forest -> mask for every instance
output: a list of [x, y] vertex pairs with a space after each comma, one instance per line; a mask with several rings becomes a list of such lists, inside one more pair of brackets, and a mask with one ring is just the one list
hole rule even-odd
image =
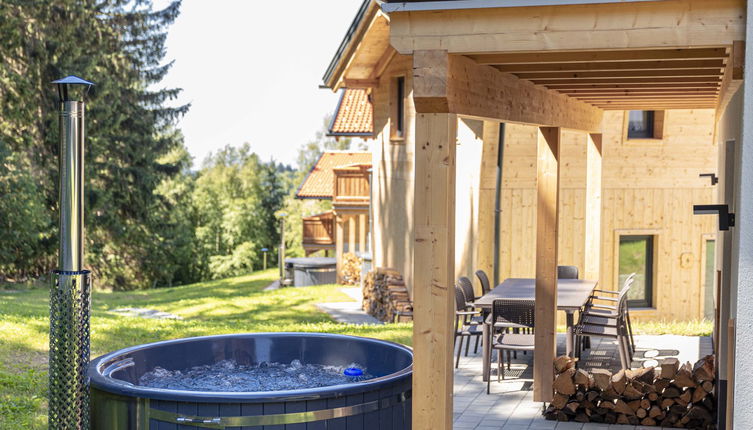
[[269, 248], [269, 264], [276, 264], [280, 239], [279, 214], [288, 213], [286, 241], [291, 256], [300, 252], [300, 213], [319, 209], [316, 203], [296, 201], [292, 194], [324, 148], [348, 148], [350, 140], [336, 141], [319, 132], [313, 140], [300, 146], [297, 166], [261, 160], [253, 151], [253, 143], [238, 142], [210, 155], [195, 169], [176, 122], [190, 109], [190, 105], [173, 106], [181, 88], [156, 89], [173, 64], [165, 59], [165, 40], [169, 26], [179, 14], [180, 1], [171, 2], [165, 9], [155, 10], [149, 0], [57, 0], [53, 1], [3, 0], [0, 4], [0, 33], [5, 36], [0, 48], [0, 256], [0, 284], [42, 282], [56, 265], [58, 242], [58, 108], [52, 81], [72, 73], [97, 83], [88, 94], [85, 181], [86, 265], [94, 274], [96, 288], [123, 290], [163, 287], [244, 274], [262, 267], [262, 248]]

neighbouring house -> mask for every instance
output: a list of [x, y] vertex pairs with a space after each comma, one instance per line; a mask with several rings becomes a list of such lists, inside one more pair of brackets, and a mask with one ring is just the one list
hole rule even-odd
[[303, 217], [303, 230], [302, 245], [307, 256], [322, 251], [326, 257], [334, 252], [337, 264], [337, 278], [340, 282], [343, 253], [350, 253], [361, 255], [369, 252], [369, 221], [371, 152], [326, 151], [322, 154], [306, 177], [296, 193], [298, 199], [311, 199], [332, 200], [332, 209], [326, 212]]
[[[361, 91], [373, 105], [373, 178], [371, 183], [374, 265], [392, 267], [402, 272], [415, 301], [414, 346], [416, 354], [413, 407], [415, 428], [450, 428], [452, 409], [452, 286], [456, 278], [482, 268], [497, 281], [511, 277], [537, 278], [535, 400], [550, 401], [555, 318], [556, 265], [577, 265], [583, 278], [597, 280], [602, 288], [615, 290], [627, 273], [638, 272], [637, 288], [631, 291], [631, 314], [640, 319], [667, 320], [714, 319], [714, 342], [718, 361], [721, 428], [734, 419], [753, 421], [753, 407], [725, 408], [748, 400], [739, 392], [748, 386], [747, 368], [753, 352], [753, 185], [753, 148], [747, 136], [753, 129], [753, 85], [744, 80], [746, 18], [753, 17], [744, 0], [511, 0], [364, 1], [323, 79], [332, 90]], [[694, 215], [694, 205], [714, 205], [726, 222], [726, 210], [736, 213], [735, 226], [721, 232], [718, 216]], [[743, 373], [739, 386], [732, 383], [736, 368]]]

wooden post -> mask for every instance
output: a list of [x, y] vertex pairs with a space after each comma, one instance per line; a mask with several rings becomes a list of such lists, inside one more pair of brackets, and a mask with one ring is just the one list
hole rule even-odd
[[356, 240], [356, 217], [352, 215], [348, 217], [348, 253], [355, 254]]
[[479, 179], [479, 191], [478, 230], [477, 241], [478, 253], [477, 268], [486, 271], [488, 276], [493, 278], [494, 238], [495, 207], [497, 166], [500, 124], [495, 121], [483, 121], [483, 145]]
[[556, 352], [557, 276], [559, 162], [560, 128], [548, 127], [540, 127], [538, 132], [537, 147], [537, 224], [536, 257], [535, 325], [534, 380], [534, 402], [548, 402], [552, 400], [554, 375], [553, 360]]
[[419, 430], [448, 430], [452, 429], [454, 282], [455, 169], [457, 116], [449, 113], [417, 114], [415, 132], [415, 187], [414, 216], [415, 236], [414, 259], [414, 321], [413, 334], [414, 362], [413, 385], [413, 428]]
[[336, 259], [336, 281], [338, 284], [342, 283], [341, 269], [342, 269], [343, 246], [345, 238], [344, 237], [344, 218], [340, 215], [336, 215], [336, 230], [335, 239], [336, 251], [335, 255]]
[[367, 218], [366, 214], [359, 214], [358, 220], [359, 230], [359, 247], [358, 249], [360, 253], [366, 253], [366, 236]]
[[602, 134], [588, 134], [586, 152], [586, 169], [585, 220], [584, 272], [582, 278], [590, 280], [599, 280], [601, 256], [600, 252], [601, 242], [601, 184], [602, 162]]

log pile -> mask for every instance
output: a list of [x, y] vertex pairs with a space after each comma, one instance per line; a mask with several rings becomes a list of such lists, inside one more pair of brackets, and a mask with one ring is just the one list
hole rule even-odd
[[342, 283], [346, 285], [356, 285], [360, 284], [361, 268], [364, 261], [353, 253], [345, 253], [342, 257], [341, 275]]
[[575, 368], [575, 359], [564, 356], [555, 358], [554, 398], [543, 414], [549, 420], [670, 427], [708, 430], [716, 428], [716, 402], [714, 396], [715, 381], [714, 356], [710, 354], [692, 365], [688, 362], [682, 366], [676, 358], [665, 359], [660, 366], [635, 369], [613, 373], [598, 369], [591, 372]]
[[394, 316], [397, 311], [406, 311], [410, 310], [410, 299], [403, 279], [399, 272], [393, 269], [387, 268], [377, 268], [368, 273], [364, 283], [362, 308], [369, 314], [382, 321], [389, 322], [394, 321]]

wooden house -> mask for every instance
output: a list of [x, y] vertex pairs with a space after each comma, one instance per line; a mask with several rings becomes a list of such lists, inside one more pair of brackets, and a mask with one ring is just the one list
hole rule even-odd
[[332, 201], [332, 209], [326, 212], [305, 217], [302, 221], [303, 230], [302, 245], [307, 256], [321, 250], [326, 255], [334, 251], [337, 263], [337, 275], [339, 280], [343, 253], [361, 254], [368, 252], [369, 243], [368, 234], [369, 220], [371, 152], [351, 152], [329, 151], [322, 154], [310, 171], [296, 193], [298, 199], [319, 199]]
[[[602, 287], [616, 288], [621, 275], [634, 270], [642, 274], [632, 305], [638, 318], [667, 319], [714, 318], [720, 386], [721, 428], [732, 428], [730, 422], [753, 423], [753, 411], [745, 392], [753, 377], [747, 369], [753, 356], [753, 180], [753, 80], [743, 67], [752, 57], [745, 51], [746, 25], [753, 15], [745, 0], [495, 0], [364, 1], [325, 74], [324, 83], [332, 89], [360, 89], [366, 91], [373, 106], [373, 162], [372, 201], [374, 265], [394, 267], [404, 273], [413, 294], [415, 364], [413, 402], [414, 429], [450, 429], [452, 409], [452, 287], [457, 276], [482, 268], [499, 280], [514, 276], [536, 277], [536, 352], [534, 356], [534, 400], [549, 401], [552, 395], [552, 353], [555, 341], [556, 265], [577, 265], [584, 278], [597, 280]], [[716, 204], [726, 222], [726, 210], [735, 213], [734, 226], [722, 232], [717, 216], [694, 215], [693, 205]]]

